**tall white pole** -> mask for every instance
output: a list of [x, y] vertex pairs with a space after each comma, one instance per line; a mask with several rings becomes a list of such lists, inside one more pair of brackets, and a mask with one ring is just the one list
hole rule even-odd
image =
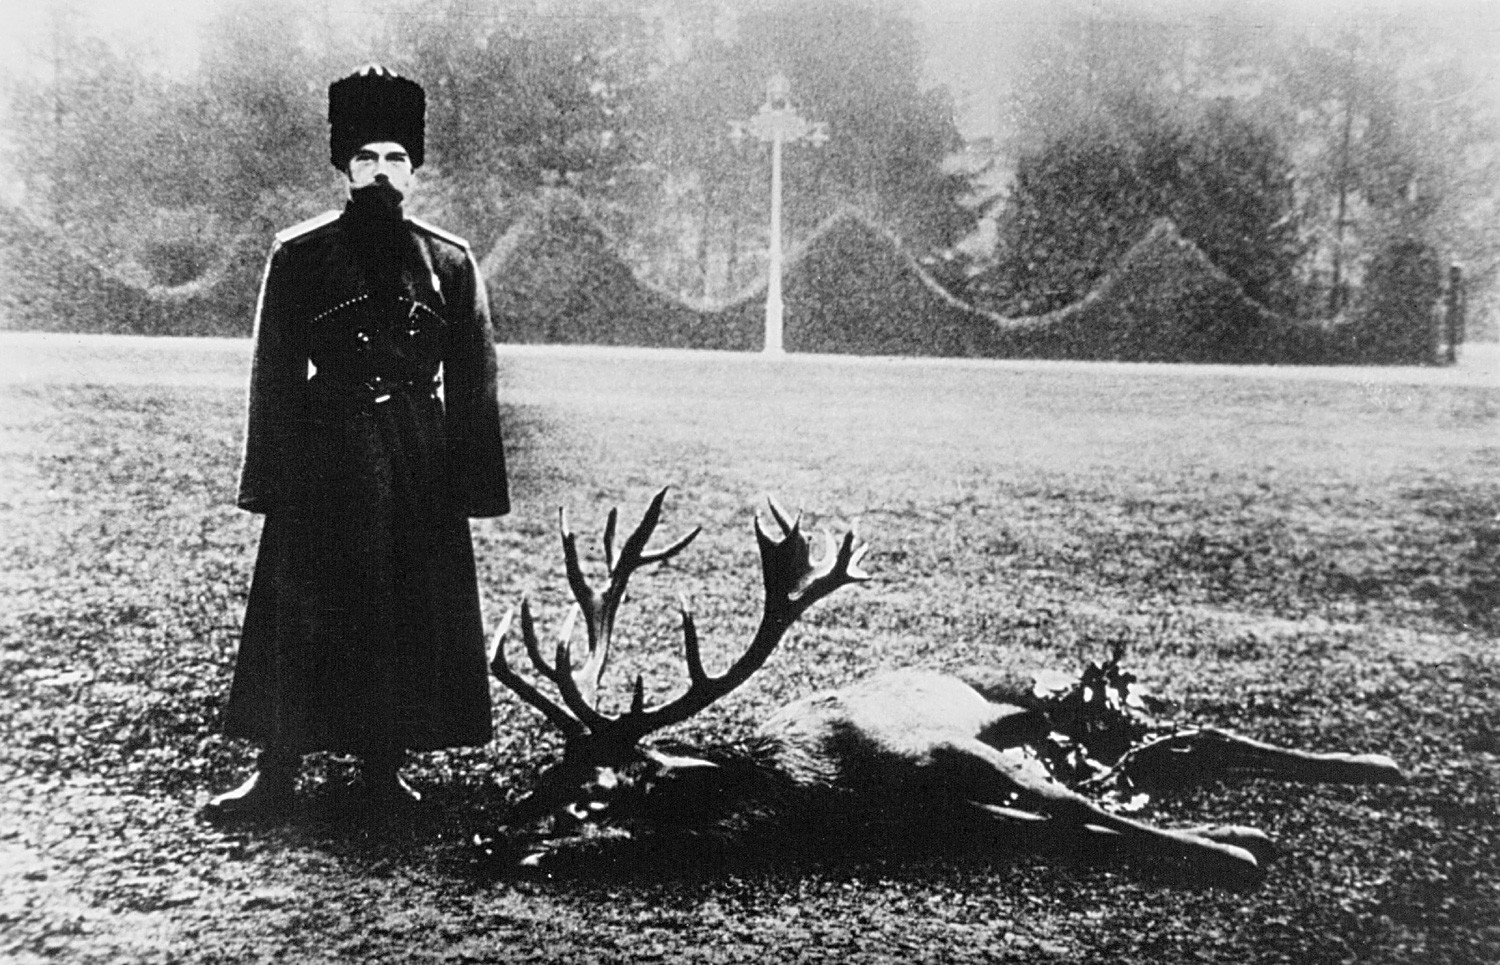
[[783, 262], [782, 239], [782, 160], [783, 132], [778, 128], [772, 137], [772, 167], [770, 241], [764, 353], [768, 355], [780, 355], [784, 353], [783, 341], [784, 307], [782, 293], [782, 272]]
[[767, 82], [767, 100], [752, 119], [742, 122], [731, 122], [731, 137], [736, 141], [748, 134], [772, 145], [772, 171], [770, 237], [765, 318], [765, 337], [763, 353], [770, 356], [784, 355], [783, 248], [782, 215], [783, 145], [807, 140], [817, 147], [827, 141], [826, 124], [810, 122], [798, 116], [788, 97], [789, 86], [785, 77], [778, 73]]

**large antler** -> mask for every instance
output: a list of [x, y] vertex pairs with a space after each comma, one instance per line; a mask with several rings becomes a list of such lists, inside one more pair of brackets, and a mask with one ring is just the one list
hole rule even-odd
[[583, 743], [618, 753], [653, 731], [684, 721], [741, 685], [765, 663], [788, 629], [810, 606], [843, 586], [870, 578], [858, 567], [868, 548], [848, 532], [837, 545], [829, 533], [823, 533], [824, 550], [815, 563], [798, 519], [791, 521], [773, 499], [768, 506], [782, 533], [779, 539], [767, 534], [758, 515], [754, 525], [761, 558], [765, 595], [761, 622], [749, 647], [724, 673], [712, 677], [705, 668], [694, 618], [685, 606], [680, 610], [689, 688], [673, 700], [654, 708], [645, 708], [644, 679], [637, 676], [630, 710], [613, 717], [597, 709], [597, 687], [606, 665], [615, 620], [630, 574], [642, 566], [672, 558], [701, 531], [697, 529], [662, 551], [646, 552], [667, 490], [659, 492], [616, 558], [612, 549], [617, 513], [609, 513], [604, 541], [611, 582], [602, 595], [593, 590], [581, 572], [574, 538], [562, 520], [563, 540], [569, 582], [588, 629], [589, 654], [581, 667], [573, 668], [569, 630], [565, 630], [551, 665], [543, 657], [528, 603], [523, 601], [521, 612], [522, 634], [533, 666], [540, 675], [554, 684], [564, 704], [560, 707], [510, 667], [503, 652], [511, 618], [497, 631], [491, 669], [497, 678], [540, 712], [569, 739], [569, 754], [583, 753]]
[[682, 620], [689, 689], [668, 703], [649, 710], [642, 708], [642, 681], [638, 678], [631, 713], [621, 718], [618, 725], [640, 736], [688, 719], [742, 684], [764, 664], [793, 622], [812, 605], [843, 586], [870, 579], [859, 567], [869, 545], [856, 542], [855, 534], [849, 531], [836, 546], [830, 533], [823, 531], [824, 549], [815, 565], [812, 560], [810, 544], [800, 528], [800, 516], [791, 522], [773, 498], [767, 502], [783, 536], [777, 540], [765, 532], [758, 515], [753, 522], [761, 557], [765, 594], [761, 620], [750, 646], [722, 675], [710, 676], [705, 670], [692, 613], [683, 607]]
[[[495, 677], [539, 710], [569, 738], [578, 737], [608, 723], [610, 718], [596, 710], [598, 686], [607, 665], [615, 620], [631, 574], [648, 565], [667, 561], [685, 549], [702, 529], [698, 527], [665, 549], [648, 552], [646, 548], [659, 520], [667, 488], [658, 491], [639, 523], [616, 554], [614, 543], [618, 519], [618, 509], [609, 510], [603, 540], [610, 585], [601, 593], [595, 590], [582, 572], [575, 536], [568, 527], [565, 509], [559, 511], [559, 526], [568, 580], [577, 604], [564, 626], [556, 647], [554, 663], [548, 664], [543, 655], [528, 600], [521, 602], [521, 628], [528, 656], [537, 673], [554, 684], [566, 708], [558, 706], [510, 668], [504, 646], [512, 620], [508, 613], [495, 635], [491, 669]], [[573, 667], [572, 630], [579, 613], [584, 617], [588, 648], [583, 664]]]

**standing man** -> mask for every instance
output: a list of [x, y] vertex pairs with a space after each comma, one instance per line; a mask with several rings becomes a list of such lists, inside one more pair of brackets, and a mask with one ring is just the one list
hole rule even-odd
[[424, 154], [425, 93], [418, 84], [373, 64], [329, 86], [330, 159], [347, 179], [347, 205], [277, 234], [259, 298], [239, 507], [265, 517], [224, 726], [227, 735], [260, 744], [258, 770], [243, 785], [210, 801], [209, 817], [281, 812], [290, 806], [302, 754], [321, 750], [357, 756], [366, 793], [378, 803], [397, 804], [418, 799], [398, 773], [407, 751], [487, 743], [492, 737], [491, 708], [469, 517], [501, 516], [510, 510], [497, 398], [496, 361], [486, 293], [466, 241], [403, 214]]

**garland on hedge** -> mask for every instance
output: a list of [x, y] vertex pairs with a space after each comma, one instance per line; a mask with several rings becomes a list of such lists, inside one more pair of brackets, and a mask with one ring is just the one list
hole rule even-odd
[[[821, 223], [806, 241], [792, 249], [784, 274], [783, 295], [787, 317], [785, 344], [789, 351], [844, 354], [982, 356], [992, 317], [953, 296], [908, 253], [897, 236], [854, 209], [845, 207]], [[726, 328], [759, 332], [763, 317], [767, 283], [762, 282], [727, 305], [710, 313]]]
[[142, 283], [135, 273], [108, 264], [69, 240], [60, 228], [12, 205], [0, 205], [0, 328], [153, 335], [245, 335], [249, 333], [258, 265], [249, 252], [253, 239], [244, 235], [233, 238], [206, 269], [190, 280], [177, 286]]
[[189, 281], [174, 285], [162, 285], [142, 280], [149, 272], [134, 261], [117, 266], [100, 259], [87, 249], [74, 243], [59, 226], [30, 212], [23, 207], [0, 205], [0, 220], [4, 233], [0, 241], [6, 248], [22, 245], [44, 252], [43, 257], [66, 268], [108, 281], [135, 292], [149, 301], [166, 302], [182, 302], [208, 294], [223, 283], [236, 259], [246, 251], [254, 239], [244, 234], [234, 236], [220, 248], [216, 256], [203, 271]]
[[1038, 316], [1005, 319], [997, 316], [987, 356], [1011, 357], [1229, 363], [1315, 363], [1333, 361], [1329, 335], [1323, 327], [1281, 317], [1249, 297], [1238, 283], [1212, 263], [1197, 245], [1182, 236], [1170, 219], [1161, 218], [1082, 299], [1063, 308]]
[[[977, 308], [953, 296], [912, 257], [894, 234], [851, 208], [830, 217], [790, 254], [784, 274], [788, 350], [823, 353], [1233, 363], [1420, 363], [1433, 361], [1436, 342], [1426, 331], [1406, 332], [1386, 312], [1323, 324], [1287, 319], [1257, 303], [1167, 219], [1161, 219], [1082, 300], [1044, 315], [1012, 318]], [[642, 281], [577, 198], [552, 191], [511, 228], [482, 262], [501, 341], [755, 350], [761, 343], [766, 285], [762, 282], [722, 307], [699, 309]], [[254, 292], [247, 252], [255, 239], [236, 235], [194, 279], [173, 286], [142, 283], [135, 273], [103, 262], [70, 240], [58, 227], [8, 204], [0, 207], [0, 269], [5, 269], [4, 327], [56, 327], [63, 318], [70, 330], [174, 334], [246, 334]]]
[[[1081, 301], [1042, 316], [1009, 318], [966, 304], [946, 290], [907, 252], [896, 236], [853, 209], [844, 209], [824, 221], [787, 259], [783, 291], [787, 314], [786, 345], [790, 351], [860, 354], [1223, 362], [1324, 362], [1334, 360], [1333, 339], [1322, 327], [1279, 317], [1255, 301], [1164, 218]], [[759, 346], [766, 288], [763, 281], [722, 307], [698, 310], [638, 279], [602, 229], [576, 205], [552, 201], [510, 230], [484, 264], [505, 341], [646, 345], [751, 350]]]
[[490, 295], [499, 340], [506, 342], [749, 349], [749, 334], [716, 331], [702, 313], [641, 280], [618, 253], [615, 243], [575, 196], [565, 192], [546, 192], [501, 238], [480, 264]]

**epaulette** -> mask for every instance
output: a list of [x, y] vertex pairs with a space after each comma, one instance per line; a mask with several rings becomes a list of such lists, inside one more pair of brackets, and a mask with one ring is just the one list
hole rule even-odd
[[330, 210], [282, 230], [274, 236], [275, 244], [281, 245], [306, 235], [318, 229], [333, 223], [340, 215], [339, 210]]
[[414, 226], [440, 239], [466, 250], [469, 250], [469, 242], [463, 238], [420, 219], [409, 216], [407, 220]]

